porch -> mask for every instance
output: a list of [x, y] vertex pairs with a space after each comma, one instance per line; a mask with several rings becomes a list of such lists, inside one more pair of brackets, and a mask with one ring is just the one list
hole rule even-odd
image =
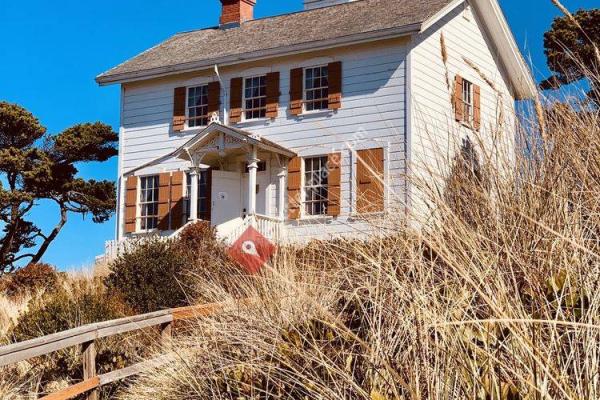
[[[156, 165], [168, 158], [182, 161], [189, 166], [184, 172], [184, 224], [177, 230], [159, 232], [163, 237], [175, 237], [188, 225], [202, 220], [207, 221], [216, 229], [218, 238], [228, 244], [232, 244], [250, 225], [273, 242], [281, 242], [285, 236], [285, 225], [287, 194], [286, 182], [288, 161], [295, 156], [294, 152], [265, 139], [245, 131], [223, 125], [214, 121], [210, 125], [176, 151], [156, 161]], [[105, 258], [111, 260], [127, 247], [127, 236], [122, 239], [106, 243]]]
[[281, 240], [285, 215], [287, 163], [290, 158], [294, 157], [295, 153], [265, 139], [244, 131], [213, 122], [203, 131], [176, 152], [174, 156], [189, 163], [188, 195], [189, 223], [194, 223], [201, 219], [209, 221], [216, 228], [219, 238], [228, 243], [232, 243], [251, 225], [268, 238], [276, 242]]

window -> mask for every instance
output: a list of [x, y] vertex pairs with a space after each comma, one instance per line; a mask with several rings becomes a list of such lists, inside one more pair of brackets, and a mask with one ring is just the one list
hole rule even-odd
[[[201, 170], [198, 176], [198, 216], [201, 220], [207, 218], [209, 214], [210, 196], [210, 192], [208, 178], [209, 170]], [[191, 185], [192, 181], [191, 174], [186, 174], [186, 195], [184, 199], [184, 211], [185, 223], [189, 220], [191, 212], [190, 202], [191, 192]]]
[[306, 215], [326, 215], [328, 204], [328, 178], [329, 174], [327, 165], [328, 159], [327, 155], [322, 157], [308, 158], [304, 159], [304, 210]]
[[158, 225], [159, 177], [157, 175], [153, 176], [142, 177], [140, 181], [141, 186], [140, 191], [140, 199], [139, 203], [140, 207], [140, 231], [147, 231], [156, 229]]
[[304, 83], [304, 101], [305, 111], [311, 112], [309, 111], [325, 110], [329, 108], [328, 99], [329, 93], [328, 70], [328, 66], [319, 66], [321, 67], [307, 68], [305, 70]]
[[244, 79], [244, 118], [247, 120], [266, 118], [266, 104], [267, 100], [266, 93], [266, 75]]
[[196, 127], [208, 125], [208, 85], [201, 86], [193, 87], [188, 88], [187, 109], [188, 127]]
[[463, 114], [463, 118], [464, 122], [471, 123], [474, 118], [474, 88], [473, 84], [465, 79], [462, 79], [462, 94]]

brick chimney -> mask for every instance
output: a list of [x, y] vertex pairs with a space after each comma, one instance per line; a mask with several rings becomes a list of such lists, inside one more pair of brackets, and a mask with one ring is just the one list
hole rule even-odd
[[254, 9], [257, 0], [221, 0], [222, 6], [222, 14], [220, 20], [221, 25], [239, 24], [253, 19]]

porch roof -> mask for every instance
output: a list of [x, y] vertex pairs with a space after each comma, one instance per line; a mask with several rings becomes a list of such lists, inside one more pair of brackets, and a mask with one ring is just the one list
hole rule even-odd
[[222, 133], [227, 136], [232, 138], [240, 143], [252, 146], [256, 146], [261, 150], [281, 155], [289, 158], [296, 157], [296, 153], [274, 142], [244, 130], [224, 125], [219, 122], [211, 122], [208, 126], [203, 129], [183, 145], [174, 151], [126, 172], [123, 176], [129, 176], [133, 175], [140, 170], [160, 163], [174, 157], [193, 162], [191, 155], [197, 152], [204, 146], [210, 143], [215, 134]]
[[256, 145], [259, 149], [289, 157], [295, 157], [296, 153], [274, 142], [244, 130], [224, 125], [219, 122], [213, 122], [205, 128], [176, 151], [174, 155], [179, 158], [191, 161], [190, 154], [200, 149], [204, 146], [208, 144], [215, 133], [222, 133], [236, 140], [249, 145]]

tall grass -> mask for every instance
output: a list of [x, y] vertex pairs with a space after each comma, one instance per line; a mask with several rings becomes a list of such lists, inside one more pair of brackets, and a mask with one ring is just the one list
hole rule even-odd
[[[163, 369], [146, 373], [121, 395], [122, 399], [292, 398], [297, 399], [600, 399], [600, 211], [600, 116], [597, 111], [562, 105], [547, 107], [544, 113], [546, 142], [533, 146], [508, 167], [482, 152], [453, 156], [444, 180], [428, 179], [412, 182], [427, 199], [434, 217], [412, 229], [389, 215], [386, 220], [397, 232], [375, 235], [368, 241], [336, 241], [313, 244], [309, 249], [282, 249], [268, 270], [255, 278], [239, 277], [235, 283], [237, 295], [254, 299], [253, 305], [198, 321], [176, 344], [177, 361]], [[204, 298], [235, 303], [229, 292], [209, 278], [197, 282]], [[469, 133], [474, 143], [483, 142], [476, 131]]]

